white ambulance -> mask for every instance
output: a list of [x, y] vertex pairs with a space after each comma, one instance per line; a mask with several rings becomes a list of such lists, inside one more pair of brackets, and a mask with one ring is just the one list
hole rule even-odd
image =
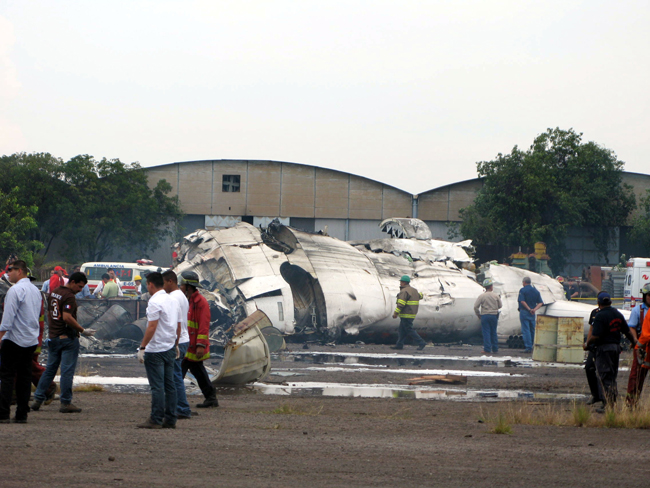
[[645, 284], [650, 282], [650, 258], [630, 258], [627, 263], [626, 274], [624, 288], [624, 301], [623, 310], [631, 310], [636, 304], [642, 300], [642, 295], [640, 291]]
[[134, 280], [135, 276], [139, 276], [143, 277], [147, 272], [163, 272], [169, 269], [147, 264], [111, 262], [88, 262], [81, 265], [81, 272], [85, 273], [88, 279], [88, 285], [92, 293], [102, 279], [102, 275], [107, 273], [108, 269], [114, 269], [117, 278], [121, 281], [122, 292], [126, 295], [136, 295], [136, 286]]

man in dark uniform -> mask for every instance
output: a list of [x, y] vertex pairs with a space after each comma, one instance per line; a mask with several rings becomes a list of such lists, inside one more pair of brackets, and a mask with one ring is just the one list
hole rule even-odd
[[617, 392], [617, 386], [616, 382], [619, 362], [621, 333], [625, 335], [634, 347], [637, 343], [636, 338], [631, 334], [625, 318], [619, 311], [611, 306], [611, 296], [605, 292], [601, 292], [598, 296], [599, 311], [595, 316], [591, 333], [588, 337], [586, 347], [595, 345], [595, 359], [596, 371], [599, 382], [599, 394], [603, 401], [603, 408], [596, 411], [603, 413], [605, 405], [612, 408], [616, 402]]
[[418, 344], [418, 350], [424, 349], [426, 343], [413, 328], [413, 323], [418, 311], [419, 301], [421, 297], [420, 293], [410, 285], [410, 278], [407, 274], [400, 278], [400, 291], [397, 297], [397, 303], [396, 308], [393, 314], [393, 318], [401, 317], [398, 332], [398, 337], [396, 345], [390, 348], [399, 350], [403, 349], [405, 340], [410, 337]]
[[[587, 405], [592, 405], [604, 401], [604, 398], [600, 398], [600, 392], [598, 384], [598, 379], [596, 371], [595, 358], [595, 348], [593, 345], [587, 346], [586, 341], [583, 346], [584, 350], [588, 351], [588, 355], [585, 364], [585, 374], [586, 374], [591, 394], [591, 398], [587, 401]], [[591, 312], [589, 320], [590, 328], [589, 327], [588, 337], [592, 336], [593, 328], [593, 324], [596, 314], [601, 310], [597, 307]]]

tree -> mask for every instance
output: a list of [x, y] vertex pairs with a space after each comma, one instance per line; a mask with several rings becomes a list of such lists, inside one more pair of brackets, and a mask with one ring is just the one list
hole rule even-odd
[[645, 196], [641, 197], [639, 205], [640, 213], [632, 222], [632, 228], [630, 234], [630, 238], [645, 249], [645, 254], [650, 253], [650, 190], [646, 190]]
[[38, 224], [29, 231], [28, 235], [31, 239], [43, 242], [42, 251], [43, 256], [47, 254], [54, 239], [59, 236], [62, 229], [61, 220], [61, 210], [66, 198], [67, 185], [61, 179], [63, 163], [61, 159], [55, 157], [48, 153], [17, 153], [12, 155], [0, 157], [0, 172], [3, 176], [0, 180], [0, 191], [8, 192], [16, 187], [20, 188], [17, 198], [20, 205], [37, 207], [35, 218]]
[[79, 155], [63, 164], [62, 180], [68, 184], [68, 195], [63, 204], [65, 219], [64, 235], [67, 245], [66, 255], [71, 260], [82, 258], [87, 261], [101, 261], [110, 253], [119, 248], [128, 248], [135, 253], [145, 253], [158, 247], [161, 240], [168, 236], [176, 237], [182, 214], [177, 197], [168, 197], [171, 187], [165, 180], [160, 180], [154, 188], [149, 188], [146, 174], [137, 163], [125, 164], [118, 159], [103, 159], [98, 162], [90, 155]]
[[14, 188], [8, 193], [0, 192], [0, 255], [4, 259], [11, 255], [15, 255], [19, 258], [27, 262], [28, 266], [33, 266], [33, 252], [39, 249], [42, 245], [40, 242], [31, 240], [26, 237], [29, 231], [37, 227], [35, 216], [38, 209], [34, 206], [24, 206], [19, 203], [20, 196], [20, 192], [18, 188]]
[[537, 241], [544, 241], [552, 258], [550, 263], [555, 272], [562, 271], [566, 262], [567, 251], [565, 243], [568, 228], [573, 226], [590, 228], [597, 250], [606, 257], [614, 228], [625, 224], [628, 216], [635, 206], [635, 198], [630, 186], [622, 184], [623, 162], [618, 160], [613, 152], [592, 142], [582, 143], [580, 134], [555, 128], [539, 135], [527, 151], [514, 147], [510, 154], [498, 154], [495, 160], [476, 163], [479, 177], [486, 178], [472, 205], [460, 211], [462, 220], [460, 230], [463, 236], [473, 239], [476, 244], [499, 244], [531, 247]]

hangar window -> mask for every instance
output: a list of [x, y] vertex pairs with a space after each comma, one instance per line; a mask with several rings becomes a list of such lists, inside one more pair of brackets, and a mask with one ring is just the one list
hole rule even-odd
[[223, 175], [222, 180], [222, 192], [240, 192], [240, 175]]

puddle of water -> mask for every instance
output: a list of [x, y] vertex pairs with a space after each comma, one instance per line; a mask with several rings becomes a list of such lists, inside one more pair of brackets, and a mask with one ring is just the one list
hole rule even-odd
[[405, 398], [431, 400], [442, 400], [480, 402], [523, 399], [528, 400], [542, 399], [547, 400], [585, 400], [587, 395], [577, 394], [534, 393], [530, 391], [520, 390], [495, 390], [461, 389], [414, 386], [342, 384], [336, 383], [300, 382], [289, 382], [282, 385], [275, 385], [263, 383], [254, 383], [254, 388], [265, 394], [290, 396], [295, 395], [346, 397], [379, 398]]
[[530, 358], [525, 358], [506, 356], [456, 356], [413, 354], [348, 353], [317, 352], [296, 351], [289, 353], [283, 353], [271, 355], [275, 359], [287, 361], [306, 362], [317, 364], [344, 364], [383, 367], [412, 365], [416, 366], [439, 367], [463, 367], [467, 368], [482, 367], [520, 367], [527, 368], [538, 367], [561, 368], [582, 368], [584, 364], [552, 363], [534, 361]]
[[314, 366], [297, 369], [287, 368], [274, 368], [274, 371], [279, 372], [286, 371], [290, 372], [297, 371], [319, 371], [334, 372], [357, 373], [361, 372], [384, 373], [391, 373], [406, 374], [418, 376], [431, 375], [444, 375], [449, 374], [478, 377], [523, 377], [528, 375], [506, 373], [466, 370], [444, 369], [381, 369], [362, 367], [346, 367], [328, 366], [318, 367]]

